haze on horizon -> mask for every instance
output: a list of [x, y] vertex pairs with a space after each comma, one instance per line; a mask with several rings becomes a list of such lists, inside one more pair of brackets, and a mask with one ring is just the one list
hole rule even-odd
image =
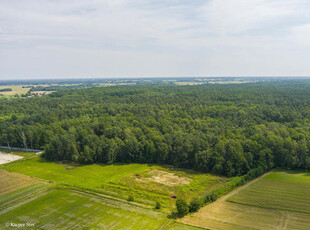
[[300, 0], [180, 0], [165, 1], [161, 0], [91, 0], [87, 1], [75, 0], [52, 1], [48, 0], [29, 0], [25, 1], [12, 0], [0, 2], [0, 79], [92, 77], [165, 77], [188, 76], [310, 76], [310, 41], [310, 1]]

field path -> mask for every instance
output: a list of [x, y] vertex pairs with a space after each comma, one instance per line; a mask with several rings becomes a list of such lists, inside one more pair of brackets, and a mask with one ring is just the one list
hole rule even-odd
[[174, 221], [170, 219], [166, 221], [159, 229], [159, 230], [163, 230], [168, 228], [169, 225], [170, 227], [170, 224]]
[[230, 197], [236, 194], [240, 191], [246, 188], [257, 181], [271, 173], [272, 172], [268, 172], [247, 183], [246, 184], [239, 187], [230, 192], [225, 195], [224, 195], [217, 200], [215, 200], [217, 201], [209, 205], [215, 204], [217, 202], [222, 202], [229, 198]]
[[[235, 217], [237, 216], [231, 216], [227, 219], [223, 219], [223, 217], [219, 217], [217, 218], [212, 215], [213, 214], [209, 212], [209, 210], [213, 210], [214, 211], [223, 209], [225, 205], [225, 201], [230, 197], [236, 194], [240, 191], [246, 188], [257, 181], [271, 173], [272, 172], [267, 172], [259, 177], [237, 188], [223, 196], [218, 199], [214, 202], [205, 206], [198, 211], [200, 212], [190, 215], [186, 216], [178, 221], [186, 224], [193, 225], [193, 221], [193, 220], [197, 220], [195, 221], [194, 222], [199, 223], [199, 219], [205, 219], [207, 218], [214, 219], [221, 222], [225, 223], [226, 222], [230, 219]], [[248, 212], [252, 210], [251, 209], [249, 210], [244, 210], [244, 212]], [[202, 227], [202, 226], [198, 224], [194, 224], [196, 226]]]

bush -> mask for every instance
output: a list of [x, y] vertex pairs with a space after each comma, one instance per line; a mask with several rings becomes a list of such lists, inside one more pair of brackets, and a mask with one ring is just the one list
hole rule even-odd
[[191, 201], [189, 205], [189, 212], [194, 213], [192, 212], [197, 212], [200, 208], [202, 205], [201, 201], [200, 200], [200, 199], [194, 197]]
[[134, 197], [131, 195], [129, 195], [127, 199], [127, 201], [132, 202], [134, 201]]
[[157, 201], [155, 205], [155, 209], [161, 209], [161, 203]]
[[189, 213], [189, 209], [188, 205], [186, 201], [182, 199], [177, 199], [176, 204], [177, 211], [179, 216], [181, 217], [184, 216]]

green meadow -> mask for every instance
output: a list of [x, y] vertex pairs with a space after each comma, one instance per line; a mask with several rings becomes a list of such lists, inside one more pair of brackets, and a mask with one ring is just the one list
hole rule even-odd
[[8, 178], [0, 184], [2, 189], [12, 180], [16, 182], [21, 179], [30, 181], [22, 186], [11, 187], [10, 191], [6, 191], [0, 198], [0, 229], [15, 229], [17, 224], [19, 229], [97, 229], [166, 229], [181, 230], [185, 229], [196, 230], [200, 228], [198, 228], [178, 223], [171, 219], [167, 218], [167, 214], [139, 204], [109, 197], [68, 186], [63, 186], [53, 183], [52, 184], [22, 175], [8, 172], [0, 170], [0, 176]]
[[133, 174], [138, 172], [149, 167], [147, 164], [108, 165], [104, 166], [100, 165], [86, 165], [82, 166], [70, 165], [59, 163], [50, 162], [46, 161], [39, 157], [28, 160], [16, 163], [12, 163], [8, 165], [3, 166], [3, 169], [14, 172], [30, 176], [60, 183], [64, 183], [68, 185], [89, 188], [93, 188], [100, 187], [102, 184], [114, 181], [121, 177], [129, 174]]
[[114, 201], [104, 202], [98, 198], [74, 192], [62, 190], [53, 190], [45, 195], [20, 206], [11, 211], [5, 213], [0, 216], [0, 223], [12, 222], [13, 223], [30, 223], [35, 225], [31, 229], [83, 229], [87, 228], [96, 229], [157, 229], [167, 221], [168, 221], [164, 214], [147, 209], [132, 206], [122, 202], [118, 202]]
[[71, 165], [62, 163], [48, 162], [39, 157], [10, 164], [0, 167], [8, 171], [27, 175], [33, 177], [38, 178], [57, 183], [111, 196], [126, 200], [130, 194], [136, 201], [153, 207], [157, 200], [162, 204], [162, 208], [170, 211], [174, 209], [175, 200], [170, 198], [171, 195], [176, 195], [189, 201], [194, 196], [200, 197], [229, 181], [229, 179], [219, 177], [214, 175], [198, 173], [190, 170], [181, 170], [166, 166], [157, 166], [145, 164], [124, 164], [102, 165], [97, 164], [87, 165]]
[[266, 176], [265, 179], [282, 181], [295, 182], [302, 183], [306, 183], [310, 184], [310, 174], [309, 172], [291, 171], [276, 171], [278, 172], [274, 172]]

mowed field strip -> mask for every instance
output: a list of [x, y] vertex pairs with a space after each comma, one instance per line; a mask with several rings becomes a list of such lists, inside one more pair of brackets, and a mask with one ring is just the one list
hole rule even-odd
[[18, 201], [24, 200], [28, 197], [41, 192], [49, 188], [53, 184], [42, 180], [23, 175], [15, 173], [8, 172], [0, 169], [0, 215], [4, 209]]
[[75, 192], [57, 189], [50, 192], [15, 209], [0, 216], [0, 223], [4, 223], [9, 220], [14, 223], [26, 223], [24, 222], [34, 223], [36, 229], [83, 229], [87, 228], [102, 229], [156, 229], [163, 225], [167, 220], [164, 214], [147, 209], [145, 209], [121, 202], [115, 201], [104, 202], [100, 199]]
[[36, 195], [25, 200], [20, 201], [5, 209], [0, 209], [0, 229], [11, 229], [5, 227], [7, 223], [31, 223], [33, 227], [21, 227], [18, 229], [109, 229], [148, 229], [199, 230], [199, 228], [178, 223], [171, 219], [167, 218], [166, 214], [126, 202], [113, 199], [109, 199], [77, 191], [58, 189], [54, 188]]
[[181, 219], [181, 222], [211, 229], [303, 229], [309, 229], [310, 225], [310, 216], [309, 212], [310, 202], [310, 177], [307, 173], [287, 172], [272, 172], [261, 177], [235, 190], [211, 204], [204, 207], [197, 213], [193, 214]]
[[36, 183], [40, 182], [41, 181], [27, 176], [15, 173], [11, 173], [0, 169], [0, 195], [1, 197], [6, 194], [17, 190]]

